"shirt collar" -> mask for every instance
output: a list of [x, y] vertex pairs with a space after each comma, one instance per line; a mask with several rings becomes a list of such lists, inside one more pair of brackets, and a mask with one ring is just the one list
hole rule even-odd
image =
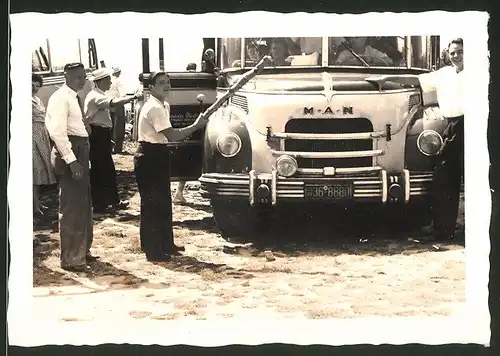
[[62, 88], [64, 88], [67, 92], [69, 94], [75, 97], [77, 97], [78, 93], [65, 84], [63, 84]]
[[166, 101], [162, 102], [159, 99], [152, 95], [150, 95], [150, 99], [152, 99], [158, 103], [163, 106], [164, 106], [168, 103]]
[[94, 88], [93, 89], [99, 93], [105, 95], [105, 92], [95, 85], [94, 84]]

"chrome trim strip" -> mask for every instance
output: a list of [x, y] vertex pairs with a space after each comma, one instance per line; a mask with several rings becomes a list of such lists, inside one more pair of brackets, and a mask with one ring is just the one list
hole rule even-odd
[[359, 133], [352, 133], [330, 134], [322, 134], [300, 133], [287, 133], [277, 132], [272, 134], [271, 137], [275, 138], [284, 139], [309, 140], [334, 140], [357, 139], [370, 139], [378, 137], [385, 134], [382, 130], [377, 132]]
[[404, 178], [404, 183], [405, 187], [404, 192], [404, 199], [405, 203], [408, 203], [410, 199], [410, 174], [409, 170], [405, 169], [403, 170]]
[[272, 173], [271, 182], [271, 202], [273, 206], [276, 205], [277, 185], [277, 171], [273, 169]]
[[[355, 189], [355, 194], [361, 193], [382, 193], [382, 189]], [[379, 194], [377, 194], [378, 197]]]
[[[335, 172], [338, 174], [360, 173], [369, 172], [374, 172], [382, 170], [382, 167], [378, 166], [373, 166], [375, 167], [363, 167], [341, 168], [335, 168]], [[324, 169], [318, 168], [299, 168], [298, 167], [297, 172], [301, 173], [314, 174], [322, 174], [323, 176]]]
[[420, 178], [414, 179], [416, 178], [412, 179], [411, 180], [411, 177], [409, 181], [413, 183], [417, 183], [421, 182], [419, 183], [426, 182], [432, 182], [433, 178], [429, 177], [430, 178]]
[[303, 190], [277, 190], [277, 195], [281, 195], [298, 194], [302, 194], [303, 196]]
[[254, 206], [255, 202], [254, 192], [255, 188], [255, 178], [256, 180], [255, 174], [255, 170], [251, 170], [249, 173], [249, 201], [251, 206]]
[[246, 185], [248, 184], [248, 180], [242, 181], [236, 180], [220, 179], [204, 177], [200, 177], [199, 180], [202, 183], [217, 184], [221, 183], [219, 184], [239, 185]]
[[428, 195], [431, 193], [427, 192], [412, 192], [411, 195], [416, 196]]
[[287, 185], [291, 186], [296, 185], [304, 185], [304, 182], [300, 181], [284, 181], [282, 180], [277, 183], [278, 186]]
[[383, 150], [360, 151], [334, 152], [308, 152], [286, 151], [279, 151], [271, 150], [271, 153], [276, 156], [283, 155], [287, 155], [291, 156], [295, 158], [346, 158], [369, 157], [385, 155]]
[[285, 141], [284, 139], [280, 139], [279, 142], [280, 151], [285, 151]]
[[387, 172], [386, 170], [382, 170], [381, 172], [382, 182], [382, 203], [386, 203], [388, 198], [388, 194], [387, 179]]
[[368, 194], [360, 193], [354, 193], [353, 196], [354, 198], [358, 198], [375, 197], [380, 197], [380, 195], [378, 194], [372, 194], [366, 193]]
[[245, 174], [219, 173], [207, 173], [209, 174], [204, 174], [199, 178], [201, 179], [206, 178], [210, 179], [213, 178], [217, 179], [219, 178], [223, 179], [242, 180], [248, 180], [249, 176], [250, 175]]
[[428, 191], [430, 190], [424, 187], [412, 187], [411, 189], [410, 187], [410, 192], [417, 192], [424, 191]]
[[[384, 181], [376, 180], [367, 180], [365, 181], [354, 181], [354, 184], [357, 185], [362, 185], [379, 184]], [[384, 172], [386, 171], [381, 171]]]

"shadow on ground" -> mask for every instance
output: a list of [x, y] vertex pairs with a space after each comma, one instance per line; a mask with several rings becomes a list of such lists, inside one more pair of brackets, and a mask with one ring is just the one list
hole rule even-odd
[[[46, 286], [59, 286], [80, 285], [81, 283], [76, 280], [69, 274], [53, 270], [47, 267], [45, 263], [46, 259], [50, 257], [54, 251], [60, 248], [59, 241], [50, 237], [49, 234], [39, 233], [34, 235], [33, 244], [33, 283], [34, 287]], [[98, 260], [90, 263], [91, 269], [88, 273], [80, 274], [77, 276], [91, 278], [94, 283], [107, 285], [118, 289], [135, 288], [143, 284], [149, 282], [145, 279], [139, 278], [126, 271], [120, 269], [109, 263]]]
[[453, 242], [438, 245], [427, 240], [429, 236], [422, 232], [421, 226], [410, 226], [404, 221], [393, 219], [389, 216], [382, 217], [375, 212], [355, 213], [338, 210], [330, 211], [314, 211], [306, 214], [297, 212], [276, 216], [272, 223], [263, 221], [256, 226], [254, 230], [244, 235], [224, 236], [226, 240], [237, 246], [226, 246], [223, 251], [228, 254], [262, 256], [266, 249], [287, 256], [314, 255], [329, 255], [350, 254], [374, 256], [379, 255], [412, 254], [431, 251], [442, 251], [465, 246], [463, 225], [459, 224], [456, 233], [456, 238]]
[[157, 262], [155, 264], [175, 272], [196, 273], [206, 280], [216, 280], [225, 277], [230, 276], [234, 278], [248, 279], [253, 277], [252, 273], [247, 273], [224, 264], [218, 264], [201, 261], [194, 257], [190, 256], [174, 256], [169, 262]]

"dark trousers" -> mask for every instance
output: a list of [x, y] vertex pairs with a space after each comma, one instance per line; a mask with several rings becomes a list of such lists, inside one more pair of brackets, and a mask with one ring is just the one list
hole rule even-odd
[[90, 160], [91, 164], [90, 179], [93, 207], [100, 209], [106, 208], [109, 205], [113, 205], [119, 203], [119, 199], [116, 178], [116, 172], [112, 155], [112, 132], [110, 128], [105, 128], [93, 125], [91, 125], [90, 144]]
[[69, 138], [72, 145], [72, 149], [76, 157], [78, 162], [82, 165], [84, 173], [80, 180], [73, 179], [71, 170], [62, 158], [57, 150], [53, 148], [52, 155], [52, 162], [55, 172], [59, 179], [59, 226], [61, 253], [61, 266], [65, 267], [78, 266], [86, 264], [86, 253], [90, 249], [93, 239], [93, 226], [90, 185], [89, 168], [89, 143], [87, 138], [71, 136]]
[[125, 126], [126, 122], [125, 112], [123, 107], [116, 107], [112, 113], [111, 111], [111, 116], [113, 123], [113, 140], [115, 143], [114, 153], [120, 153], [123, 151], [123, 147], [125, 134]]
[[433, 203], [433, 220], [435, 232], [442, 237], [449, 237], [453, 236], [455, 230], [459, 207], [461, 182], [464, 172], [464, 118], [463, 116], [456, 118], [448, 119], [448, 125], [443, 136], [445, 144], [434, 170]]
[[142, 250], [149, 256], [154, 256], [163, 253], [167, 253], [172, 251], [174, 246], [172, 224], [172, 204], [170, 182], [170, 173], [169, 152], [167, 146], [162, 144], [140, 143], [134, 158], [134, 168], [140, 196], [140, 238]]

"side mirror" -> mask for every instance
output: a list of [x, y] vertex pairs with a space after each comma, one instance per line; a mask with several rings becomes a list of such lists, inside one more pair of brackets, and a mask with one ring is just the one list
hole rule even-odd
[[220, 71], [217, 67], [215, 63], [215, 52], [213, 49], [209, 48], [204, 52], [203, 56], [204, 60], [203, 67], [203, 71], [206, 72], [210, 72], [214, 73], [218, 75]]
[[213, 63], [214, 63], [215, 59], [215, 53], [213, 49], [209, 48], [205, 51], [204, 56], [206, 61], [207, 60]]
[[104, 68], [106, 67], [105, 62], [106, 61], [102, 60], [100, 62], [101, 67]]

